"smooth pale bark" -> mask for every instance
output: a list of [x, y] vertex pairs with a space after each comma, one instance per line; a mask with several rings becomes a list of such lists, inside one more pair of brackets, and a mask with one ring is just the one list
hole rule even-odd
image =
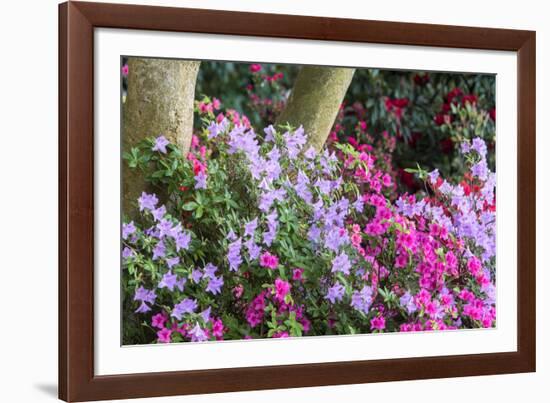
[[[140, 141], [147, 137], [156, 137], [162, 134], [172, 143], [177, 145], [185, 155], [190, 147], [193, 125], [193, 108], [195, 93], [195, 86], [200, 62], [161, 59], [132, 58], [128, 59], [128, 92], [123, 108], [123, 151], [128, 151]], [[132, 218], [135, 213], [136, 200], [146, 187], [143, 175], [139, 170], [129, 168], [127, 164], [123, 164], [123, 200], [124, 214]]]
[[286, 106], [277, 119], [277, 124], [289, 124], [294, 127], [303, 126], [308, 138], [308, 144], [312, 146], [319, 151], [323, 146], [333, 125], [341, 104], [352, 79], [355, 69], [347, 68], [338, 68], [305, 66], [300, 69]]

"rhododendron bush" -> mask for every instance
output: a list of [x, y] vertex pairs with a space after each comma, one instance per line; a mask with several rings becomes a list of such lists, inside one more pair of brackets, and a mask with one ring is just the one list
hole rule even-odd
[[[386, 119], [387, 129], [373, 132], [357, 112], [350, 123], [341, 112], [324, 147], [319, 151], [308, 144], [308, 133], [302, 126], [276, 125], [273, 118], [285, 102], [285, 95], [276, 88], [278, 106], [268, 110], [262, 105], [266, 126], [254, 126], [253, 119], [225, 104], [224, 98], [199, 97], [195, 103], [196, 124], [190, 150], [184, 153], [161, 133], [153, 133], [124, 152], [124, 164], [147, 180], [140, 197], [133, 201], [138, 213], [131, 217], [125, 214], [122, 225], [123, 344], [244, 339], [486, 328], [496, 325], [495, 216], [494, 126], [484, 111], [478, 110], [473, 99], [455, 103], [450, 99], [447, 121], [433, 127], [450, 135], [453, 151], [452, 165], [435, 169], [419, 158], [405, 168], [396, 168], [396, 141], [410, 148], [410, 139], [404, 142], [391, 126], [396, 120]], [[388, 108], [396, 115], [410, 104], [391, 100]], [[412, 176], [415, 186], [403, 186], [402, 173]], [[260, 74], [262, 65], [251, 65], [250, 74]], [[283, 77], [269, 75], [269, 86]]]

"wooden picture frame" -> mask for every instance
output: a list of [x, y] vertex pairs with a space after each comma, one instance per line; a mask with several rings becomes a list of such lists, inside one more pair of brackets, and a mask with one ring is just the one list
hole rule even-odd
[[[59, 398], [68, 401], [115, 399], [329, 385], [528, 372], [535, 371], [535, 73], [535, 32], [525, 31], [283, 15], [160, 7], [70, 2], [59, 5]], [[518, 213], [517, 320], [518, 352], [291, 365], [106, 376], [94, 376], [94, 126], [94, 29], [99, 27], [303, 39], [511, 51], [517, 52], [518, 66], [517, 140], [518, 176], [517, 208]]]

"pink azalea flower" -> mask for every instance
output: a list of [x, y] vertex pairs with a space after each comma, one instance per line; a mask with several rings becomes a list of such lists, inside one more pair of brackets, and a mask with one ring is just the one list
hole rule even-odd
[[212, 321], [212, 334], [218, 339], [219, 339], [223, 338], [224, 328], [223, 321], [219, 318], [218, 318]]
[[244, 288], [242, 284], [239, 284], [233, 288], [233, 293], [235, 297], [235, 298], [239, 299], [242, 295], [244, 291]]
[[170, 343], [171, 341], [171, 336], [172, 330], [167, 328], [163, 328], [163, 329], [157, 332], [158, 341], [161, 343]]
[[289, 337], [289, 333], [285, 331], [280, 331], [282, 332], [278, 332], [274, 334], [273, 333], [273, 338], [287, 338]]
[[272, 269], [276, 269], [278, 265], [278, 257], [269, 253], [270, 252], [264, 252], [260, 257], [260, 266]]
[[167, 316], [166, 315], [162, 313], [158, 313], [152, 317], [152, 321], [151, 324], [152, 326], [160, 329], [164, 328], [165, 324], [167, 320]]
[[282, 303], [285, 299], [286, 295], [288, 295], [290, 291], [291, 285], [286, 281], [282, 280], [278, 277], [275, 281], [275, 299]]
[[292, 279], [295, 281], [301, 281], [303, 275], [304, 269], [298, 268], [297, 268], [293, 270], [293, 275]]
[[380, 317], [376, 317], [374, 318], [370, 321], [371, 329], [374, 330], [384, 330], [385, 328], [385, 318], [381, 316]]

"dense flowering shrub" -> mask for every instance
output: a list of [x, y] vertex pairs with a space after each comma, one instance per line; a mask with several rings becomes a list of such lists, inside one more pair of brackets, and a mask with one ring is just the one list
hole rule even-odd
[[[376, 153], [377, 160], [390, 160], [387, 170], [394, 178], [396, 186], [401, 190], [416, 191], [423, 187], [422, 182], [404, 170], [417, 163], [438, 170], [446, 177], [457, 179], [464, 172], [463, 160], [457, 150], [462, 141], [479, 137], [485, 140], [490, 150], [486, 159], [494, 171], [495, 117], [494, 95], [495, 91], [494, 77], [489, 75], [456, 74], [392, 71], [373, 69], [357, 69], [332, 130], [331, 140], [371, 148], [370, 153]], [[227, 66], [214, 63], [217, 74], [209, 74], [209, 86], [199, 85], [203, 89], [213, 89], [214, 85], [210, 81], [225, 80], [215, 88], [224, 88], [224, 93], [234, 85], [242, 85], [240, 90], [232, 90], [237, 94], [224, 94], [224, 99], [232, 106], [236, 105], [250, 117], [255, 127], [272, 123], [284, 107], [292, 85], [296, 72], [296, 66], [265, 64], [239, 65], [241, 80], [234, 80], [234, 84], [227, 81]], [[207, 71], [214, 67], [208, 64]]]
[[[478, 137], [461, 142], [461, 153], [467, 169], [459, 181], [443, 180], [438, 171], [408, 170], [422, 181], [423, 192], [396, 194], [393, 162], [378, 154], [382, 148], [333, 140], [320, 153], [307, 146], [307, 135], [302, 128], [268, 126], [257, 134], [246, 117], [234, 111], [220, 112], [217, 101], [206, 98], [196, 104], [204, 126], [194, 138], [190, 154], [184, 155], [161, 135], [136, 145], [124, 157], [131, 168], [142, 170], [150, 185], [137, 201], [140, 216], [122, 223], [125, 344], [140, 342], [168, 342], [431, 330], [491, 327], [495, 325], [495, 176], [488, 166], [486, 143]], [[389, 150], [394, 146], [389, 136], [381, 140]], [[405, 102], [392, 102], [391, 108], [406, 107]], [[367, 130], [359, 123], [357, 131]]]

